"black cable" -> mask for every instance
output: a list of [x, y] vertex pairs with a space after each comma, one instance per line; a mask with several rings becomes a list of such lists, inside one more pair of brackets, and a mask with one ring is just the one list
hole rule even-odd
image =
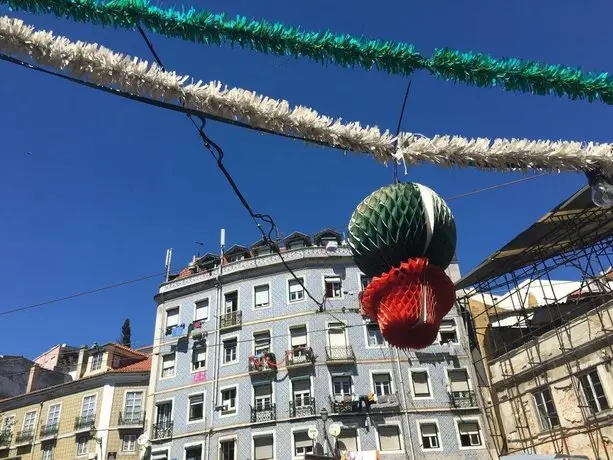
[[[405, 94], [398, 121], [396, 133], [396, 138], [399, 135], [404, 115], [405, 110], [412, 81], [409, 81]], [[394, 183], [399, 183], [398, 176], [398, 162], [394, 160], [393, 165], [393, 179]], [[395, 145], [397, 145], [397, 141], [396, 139]]]

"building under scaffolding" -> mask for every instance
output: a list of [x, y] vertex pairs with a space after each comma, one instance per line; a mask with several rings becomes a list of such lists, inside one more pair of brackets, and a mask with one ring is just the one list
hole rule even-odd
[[590, 459], [613, 460], [613, 208], [597, 208], [592, 203], [587, 186], [552, 210], [457, 283], [470, 334], [472, 355], [477, 371], [488, 423], [499, 454], [562, 454], [585, 455]]

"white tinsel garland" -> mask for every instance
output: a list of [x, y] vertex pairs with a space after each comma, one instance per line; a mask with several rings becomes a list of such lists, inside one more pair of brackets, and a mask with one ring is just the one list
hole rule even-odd
[[612, 145], [574, 142], [533, 141], [522, 139], [468, 139], [456, 136], [436, 136], [431, 139], [411, 133], [401, 133], [397, 140], [389, 131], [382, 132], [376, 127], [361, 127], [359, 123], [345, 123], [319, 114], [312, 109], [301, 106], [290, 108], [289, 102], [272, 99], [240, 88], [223, 88], [220, 82], [187, 84], [188, 77], [165, 71], [154, 64], [114, 52], [98, 45], [79, 42], [74, 43], [63, 37], [55, 37], [49, 32], [35, 30], [18, 19], [0, 17], [0, 52], [9, 55], [30, 58], [39, 64], [67, 72], [71, 75], [98, 84], [112, 87], [140, 96], [178, 103], [186, 107], [231, 120], [239, 120], [254, 127], [296, 136], [352, 151], [369, 153], [380, 161], [398, 160], [408, 164], [427, 162], [443, 165], [470, 166], [503, 170], [536, 168], [554, 170], [587, 170], [598, 164], [605, 172], [613, 172]]

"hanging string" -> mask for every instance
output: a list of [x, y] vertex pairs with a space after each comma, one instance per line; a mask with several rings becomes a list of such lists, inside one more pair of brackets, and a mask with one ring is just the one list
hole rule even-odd
[[[394, 144], [395, 148], [397, 145], [397, 139], [400, 133], [401, 128], [409, 93], [411, 86], [412, 82], [411, 79], [408, 83], [400, 113], [398, 121]], [[393, 163], [393, 183], [399, 183], [398, 174], [398, 164], [399, 160], [395, 160]], [[406, 164], [405, 166], [405, 175], [406, 173]]]

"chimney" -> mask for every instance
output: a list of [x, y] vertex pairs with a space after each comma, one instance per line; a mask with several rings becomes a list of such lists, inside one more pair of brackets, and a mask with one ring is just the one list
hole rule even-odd
[[85, 372], [86, 366], [87, 365], [86, 356], [88, 347], [84, 345], [80, 348], [79, 352], [76, 371], [75, 380], [77, 380], [81, 378]]
[[40, 369], [40, 368], [37, 364], [33, 364], [30, 369], [28, 379], [26, 390], [26, 394], [36, 390], [37, 388], [37, 384], [38, 376]]

